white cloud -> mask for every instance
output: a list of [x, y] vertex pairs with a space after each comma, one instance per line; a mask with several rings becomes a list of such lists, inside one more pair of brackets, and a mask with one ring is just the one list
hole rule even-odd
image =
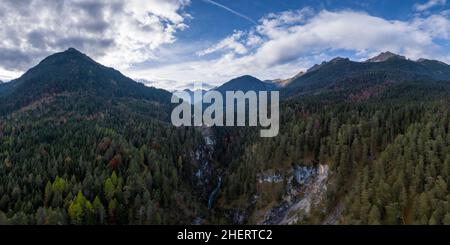
[[[128, 71], [129, 76], [134, 77], [144, 77], [149, 80], [163, 81], [170, 78], [174, 82], [170, 83], [164, 83], [152, 84], [170, 90], [177, 88], [190, 88], [193, 82], [202, 82], [217, 86], [238, 76], [250, 74], [262, 79], [285, 77], [291, 77], [298, 73], [299, 70], [307, 69], [312, 64], [310, 59], [300, 59], [296, 62], [278, 65], [274, 67], [266, 68], [253, 64], [254, 60], [253, 55], [238, 57], [231, 53], [229, 53], [218, 58], [210, 60], [191, 61], [161, 66], [153, 67], [141, 70], [132, 70]], [[316, 56], [315, 60], [321, 60], [328, 59], [331, 57], [324, 55], [320, 55], [320, 58]]]
[[191, 17], [183, 12], [183, 8], [189, 4], [190, 0], [75, 0], [71, 1], [45, 0], [3, 0], [0, 6], [0, 55], [0, 66], [7, 70], [23, 70], [27, 69], [49, 54], [72, 47], [78, 48], [94, 58], [105, 64], [120, 68], [125, 68], [134, 63], [145, 61], [152, 57], [154, 50], [164, 44], [175, 42], [175, 33], [186, 28], [186, 19]]
[[248, 35], [247, 39], [245, 43], [245, 45], [250, 47], [254, 47], [263, 43], [263, 39], [258, 35], [253, 32], [250, 32]]
[[16, 78], [20, 76], [22, 74], [19, 72], [13, 71], [2, 69], [4, 68], [0, 67], [0, 81], [6, 82]]
[[420, 3], [414, 5], [414, 9], [417, 11], [425, 11], [437, 6], [444, 5], [446, 4], [446, 0], [428, 0], [428, 1], [422, 4], [418, 4]]
[[[184, 43], [170, 45], [170, 51], [165, 51], [164, 45], [176, 42], [175, 33], [186, 28], [187, 19], [193, 18], [184, 12], [184, 7], [189, 4], [189, 0], [97, 0], [50, 1], [38, 0], [3, 0], [0, 11], [0, 79], [6, 79], [16, 74], [15, 70], [23, 71], [48, 54], [65, 49], [70, 46], [80, 49], [106, 65], [118, 68], [131, 77], [144, 78], [151, 81], [160, 81], [153, 84], [169, 89], [189, 84], [194, 81], [202, 81], [217, 85], [239, 75], [250, 74], [262, 79], [286, 78], [317, 63], [330, 59], [332, 55], [341, 52], [351, 53], [354, 59], [362, 60], [379, 52], [390, 50], [414, 59], [423, 57], [450, 61], [450, 52], [440, 44], [450, 41], [450, 17], [449, 11], [423, 17], [415, 17], [407, 21], [389, 20], [350, 10], [333, 12], [325, 11], [316, 12], [310, 8], [268, 14], [258, 21], [257, 25], [248, 30], [237, 30], [210, 47], [195, 48]], [[133, 64], [153, 59], [157, 59], [156, 64], [135, 66]], [[162, 55], [163, 60], [158, 62]]]
[[[388, 50], [404, 54], [413, 58], [418, 55], [425, 55], [431, 53], [436, 48], [433, 42], [433, 27], [425, 24], [421, 26], [413, 22], [391, 21], [368, 15], [367, 13], [348, 11], [334, 12], [322, 11], [302, 24], [289, 26], [279, 25], [276, 21], [268, 20], [263, 20], [261, 25], [257, 27], [261, 34], [266, 35], [268, 39], [254, 54], [255, 60], [263, 66], [267, 67], [296, 60], [298, 57], [321, 52], [344, 50], [362, 53], [370, 51], [383, 51]], [[425, 23], [428, 20], [420, 20]]]
[[245, 32], [240, 31], [236, 31], [235, 33], [219, 42], [219, 43], [207, 49], [201, 51], [197, 53], [200, 56], [204, 56], [215, 52], [221, 50], [221, 51], [226, 50], [234, 52], [236, 54], [243, 54], [247, 53], [247, 49], [245, 45], [240, 42], [240, 40], [243, 36]]
[[[353, 54], [353, 58], [364, 60], [382, 51], [392, 51], [406, 56], [412, 59], [425, 58], [430, 58], [448, 61], [450, 56], [447, 50], [440, 46], [438, 40], [450, 40], [450, 21], [447, 15], [443, 13], [429, 16], [425, 18], [417, 17], [408, 21], [388, 20], [370, 15], [366, 13], [347, 10], [338, 12], [324, 11], [316, 13], [309, 9], [270, 14], [259, 21], [259, 25], [250, 30], [236, 32], [202, 53], [204, 54], [213, 52], [222, 53], [221, 57], [207, 60], [186, 62], [148, 69], [144, 71], [132, 71], [142, 74], [150, 79], [154, 77], [176, 80], [186, 84], [192, 81], [204, 81], [214, 84], [218, 84], [240, 75], [248, 74], [256, 76], [261, 79], [287, 78], [317, 63], [330, 59], [330, 54], [344, 52]], [[237, 47], [246, 52], [237, 52]]]
[[440, 15], [432, 15], [426, 18], [418, 18], [414, 20], [413, 25], [422, 30], [426, 30], [428, 35], [432, 38], [435, 39], [440, 39], [449, 40], [450, 38], [450, 20], [447, 14], [442, 14]]

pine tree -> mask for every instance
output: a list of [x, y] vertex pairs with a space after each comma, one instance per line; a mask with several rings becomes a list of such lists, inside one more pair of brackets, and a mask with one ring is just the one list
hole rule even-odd
[[76, 202], [72, 202], [69, 207], [68, 212], [69, 217], [70, 217], [72, 225], [73, 224], [82, 224], [83, 220], [84, 212], [83, 214], [83, 209], [80, 203]]
[[93, 203], [93, 207], [96, 218], [96, 222], [99, 224], [104, 224], [105, 218], [105, 210], [103, 205], [101, 202], [99, 197], [97, 196], [96, 196]]
[[112, 199], [114, 196], [115, 192], [115, 188], [113, 183], [111, 179], [109, 178], [107, 178], [106, 182], [105, 180], [104, 189], [105, 195], [107, 199], [108, 200], [112, 200]]
[[379, 225], [381, 224], [380, 219], [381, 219], [381, 215], [379, 210], [377, 206], [376, 205], [372, 205], [372, 206], [369, 213], [368, 219], [368, 223], [374, 225]]

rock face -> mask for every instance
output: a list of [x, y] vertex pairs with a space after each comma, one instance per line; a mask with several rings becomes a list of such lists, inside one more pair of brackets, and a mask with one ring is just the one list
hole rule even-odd
[[284, 176], [283, 176], [279, 173], [275, 173], [269, 174], [265, 173], [267, 174], [259, 174], [257, 177], [258, 184], [259, 183], [280, 183], [284, 181]]
[[270, 225], [279, 225], [296, 224], [309, 215], [311, 210], [312, 206], [317, 205], [323, 200], [324, 195], [326, 192], [326, 184], [328, 179], [329, 171], [328, 165], [320, 165], [317, 167], [313, 167], [295, 166], [293, 170], [292, 175], [287, 181], [286, 192], [281, 203], [277, 206], [269, 210], [261, 224]]
[[387, 51], [387, 52], [380, 53], [380, 54], [374, 57], [367, 60], [366, 62], [383, 62], [393, 58], [397, 58], [399, 59], [406, 60], [406, 57], [395, 54], [391, 52]]
[[315, 174], [316, 170], [313, 168], [297, 166], [295, 166], [294, 169], [294, 179], [296, 183], [296, 184], [303, 185], [309, 181], [311, 177]]
[[307, 217], [310, 213], [312, 206], [318, 204], [322, 201], [323, 197], [326, 192], [326, 182], [328, 178], [329, 168], [328, 170], [328, 165], [319, 165], [314, 177], [305, 184], [304, 195], [302, 198], [290, 206], [283, 218], [279, 223], [281, 225], [288, 225], [298, 223], [302, 218]]

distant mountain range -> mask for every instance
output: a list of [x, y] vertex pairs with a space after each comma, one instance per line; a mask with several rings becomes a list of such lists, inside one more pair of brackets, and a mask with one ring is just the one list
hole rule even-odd
[[[416, 61], [410, 60], [403, 56], [387, 51], [380, 54], [363, 62], [352, 61], [347, 58], [337, 57], [327, 62], [315, 65], [306, 71], [301, 71], [292, 78], [263, 81], [248, 75], [242, 76], [231, 80], [218, 87], [213, 89], [221, 92], [238, 90], [246, 92], [250, 90], [257, 91], [263, 91], [280, 90], [286, 95], [293, 96], [308, 93], [312, 93], [341, 90], [354, 90], [366, 88], [379, 85], [385, 83], [391, 83], [405, 81], [417, 81], [421, 80], [436, 81], [450, 81], [450, 66], [440, 61], [424, 59], [420, 59]], [[185, 90], [192, 94], [192, 90]]]
[[[278, 85], [268, 82], [262, 81], [254, 77], [249, 75], [245, 75], [231, 80], [225, 83], [218, 87], [207, 90], [202, 90], [202, 95], [208, 91], [217, 91], [224, 95], [225, 95], [226, 91], [244, 91], [242, 92], [255, 91], [257, 92], [262, 91], [272, 91], [278, 89]], [[201, 100], [198, 98], [194, 98], [194, 91], [189, 89], [185, 89], [184, 91], [189, 93], [191, 103], [196, 104]]]
[[182, 91], [189, 93], [188, 94], [188, 97], [182, 97], [182, 99], [186, 101], [189, 100], [191, 104], [195, 104], [201, 101], [202, 99], [202, 97], [196, 97], [194, 96], [195, 92], [200, 92], [202, 96], [208, 91], [206, 90], [194, 90], [186, 89]]
[[[280, 90], [284, 96], [290, 97], [304, 94], [331, 91], [351, 91], [367, 89], [374, 86], [402, 81], [416, 81], [420, 80], [435, 81], [450, 81], [450, 66], [440, 61], [421, 59], [414, 61], [390, 52], [384, 52], [363, 62], [352, 61], [346, 58], [337, 57], [329, 61], [313, 66], [305, 72], [300, 72], [295, 76], [289, 79], [279, 79], [271, 81], [262, 81], [254, 77], [247, 75], [233, 79], [214, 89], [222, 93], [226, 91], [265, 91]], [[165, 90], [148, 87], [141, 82], [137, 82], [123, 75], [117, 70], [103, 66], [75, 49], [71, 48], [63, 52], [54, 54], [46, 58], [19, 78], [7, 83], [0, 83], [0, 95], [4, 102], [1, 107], [18, 108], [34, 101], [52, 94], [65, 93], [77, 93], [90, 94], [98, 97], [115, 98], [126, 97], [168, 102], [171, 94]], [[192, 91], [187, 89], [191, 99], [195, 103]]]
[[[430, 80], [437, 81], [450, 81], [450, 66], [440, 61], [421, 59], [414, 61], [390, 52], [384, 52], [363, 62], [352, 61], [346, 58], [337, 57], [329, 61], [313, 66], [305, 72], [300, 72], [294, 77], [287, 79], [280, 79], [269, 81], [262, 81], [252, 76], [246, 75], [233, 79], [214, 89], [222, 93], [226, 91], [264, 91], [281, 90], [283, 95], [290, 97], [307, 93], [314, 93], [328, 91], [339, 91], [364, 89], [382, 84], [404, 81]], [[19, 78], [7, 83], [0, 83], [0, 95], [4, 101], [2, 108], [6, 107], [17, 108], [52, 94], [65, 93], [84, 93], [99, 97], [116, 98], [124, 97], [148, 99], [158, 101], [169, 101], [170, 93], [164, 90], [144, 86], [144, 80], [137, 82], [123, 75], [115, 69], [103, 66], [77, 50], [71, 48], [63, 52], [57, 53], [46, 58]], [[193, 91], [187, 89], [194, 104]]]
[[341, 90], [360, 86], [373, 85], [381, 83], [404, 81], [424, 80], [445, 81], [450, 81], [450, 66], [442, 62], [433, 60], [422, 59], [415, 61], [409, 60], [404, 57], [389, 52], [385, 52], [364, 62], [358, 62], [352, 61], [346, 58], [337, 57], [328, 62], [324, 62], [311, 68], [305, 73], [291, 80], [285, 88], [290, 94], [309, 92], [316, 92], [326, 90]]

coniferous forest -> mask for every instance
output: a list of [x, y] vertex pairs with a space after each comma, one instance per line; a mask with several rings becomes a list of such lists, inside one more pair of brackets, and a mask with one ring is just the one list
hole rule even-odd
[[[102, 66], [74, 48], [50, 56], [16, 80], [0, 85], [0, 224], [313, 224], [450, 224], [450, 82], [443, 77], [450, 68], [439, 63], [422, 64], [395, 58], [375, 64], [362, 64], [344, 59], [335, 60], [310, 71], [280, 90], [282, 97], [280, 105], [280, 134], [272, 138], [260, 138], [258, 128], [244, 127], [174, 127], [170, 122], [171, 105], [169, 92], [143, 86], [124, 76], [116, 70]], [[437, 65], [441, 77], [434, 77], [430, 71]], [[352, 70], [351, 76], [341, 72], [344, 66]], [[417, 73], [419, 65], [428, 72]], [[251, 77], [253, 84], [262, 82]], [[241, 77], [242, 83], [250, 77]]]

